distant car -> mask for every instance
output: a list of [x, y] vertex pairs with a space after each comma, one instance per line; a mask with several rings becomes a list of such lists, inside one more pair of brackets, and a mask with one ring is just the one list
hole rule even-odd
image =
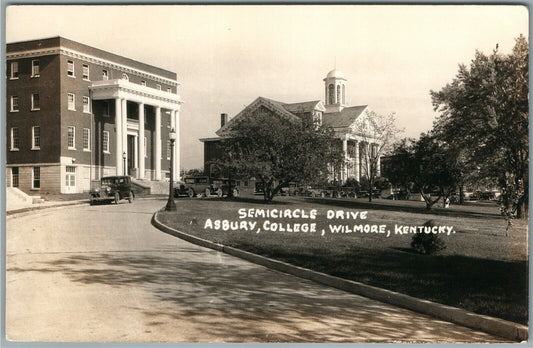
[[208, 197], [211, 195], [217, 195], [218, 197], [227, 196], [231, 195], [235, 197], [239, 195], [240, 192], [236, 186], [236, 181], [223, 178], [210, 178], [206, 176], [199, 176], [197, 177], [185, 177], [183, 183], [174, 188], [174, 196], [186, 194], [190, 197], [193, 197], [201, 195]]
[[90, 204], [115, 202], [113, 203], [118, 204], [120, 200], [127, 199], [131, 204], [133, 201], [135, 196], [131, 184], [131, 178], [128, 176], [110, 176], [101, 178], [100, 187], [90, 190]]

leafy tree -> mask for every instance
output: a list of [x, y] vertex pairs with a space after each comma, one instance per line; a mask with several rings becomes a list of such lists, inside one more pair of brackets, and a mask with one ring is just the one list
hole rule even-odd
[[416, 140], [412, 138], [404, 138], [393, 145], [393, 149], [389, 156], [383, 159], [384, 163], [383, 168], [382, 175], [388, 179], [393, 186], [403, 188], [406, 190], [406, 199], [409, 199], [413, 185], [413, 174], [417, 169], [417, 165], [414, 156], [414, 151]]
[[373, 201], [371, 192], [375, 185], [375, 181], [380, 173], [380, 157], [391, 150], [394, 142], [399, 133], [404, 131], [396, 127], [396, 117], [394, 113], [385, 116], [371, 111], [367, 111], [361, 121], [355, 124], [355, 131], [365, 146], [361, 149], [361, 177], [366, 177], [366, 185], [361, 186], [366, 187], [369, 193], [369, 202]]
[[477, 51], [469, 67], [460, 64], [456, 78], [439, 91], [431, 91], [432, 102], [435, 110], [441, 113], [434, 126], [436, 133], [456, 151], [461, 150], [462, 162], [468, 165], [464, 172], [473, 178], [486, 180], [499, 184], [501, 191], [501, 210], [510, 223], [512, 217], [526, 218], [528, 214], [528, 123], [528, 42], [522, 35], [517, 39], [511, 55], [502, 55], [497, 48], [489, 56]]
[[264, 202], [270, 202], [280, 189], [293, 181], [309, 184], [326, 180], [330, 169], [343, 161], [342, 149], [338, 146], [332, 130], [302, 121], [298, 118], [290, 119], [265, 109], [257, 111], [236, 121], [222, 142], [224, 157], [218, 160], [218, 164], [228, 169], [236, 175], [256, 178], [264, 185]]

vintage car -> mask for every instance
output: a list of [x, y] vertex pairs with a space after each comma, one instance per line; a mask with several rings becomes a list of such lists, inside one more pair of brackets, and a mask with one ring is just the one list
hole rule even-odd
[[131, 204], [135, 196], [131, 186], [131, 178], [128, 176], [110, 176], [101, 178], [100, 187], [90, 190], [90, 204], [114, 202], [117, 205], [121, 199], [127, 199]]
[[235, 197], [239, 195], [239, 191], [236, 185], [236, 181], [223, 178], [210, 178], [206, 176], [199, 176], [197, 177], [185, 177], [183, 183], [174, 188], [174, 196], [177, 197], [186, 194], [190, 197], [193, 197], [201, 195], [208, 197], [212, 195], [217, 195], [218, 197], [229, 196], [231, 191], [231, 195]]

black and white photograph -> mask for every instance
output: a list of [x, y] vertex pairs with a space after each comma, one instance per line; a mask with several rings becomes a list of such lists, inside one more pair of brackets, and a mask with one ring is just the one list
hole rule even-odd
[[3, 344], [38, 343], [169, 343], [516, 343], [528, 341], [529, 295], [529, 185], [529, 8], [523, 5], [335, 4], [108, 4], [16, 5], [5, 6], [4, 101], [5, 259]]

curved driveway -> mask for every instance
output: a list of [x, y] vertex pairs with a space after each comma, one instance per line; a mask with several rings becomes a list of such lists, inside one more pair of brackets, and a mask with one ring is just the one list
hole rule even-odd
[[150, 221], [153, 212], [165, 205], [165, 200], [138, 200], [131, 204], [124, 202], [119, 205], [83, 206], [44, 210], [28, 215], [8, 218], [6, 236], [7, 259], [6, 268], [6, 330], [8, 339], [17, 341], [166, 342], [454, 342], [498, 342], [496, 337], [311, 282], [270, 270], [213, 250], [202, 248], [165, 234], [151, 226]]

